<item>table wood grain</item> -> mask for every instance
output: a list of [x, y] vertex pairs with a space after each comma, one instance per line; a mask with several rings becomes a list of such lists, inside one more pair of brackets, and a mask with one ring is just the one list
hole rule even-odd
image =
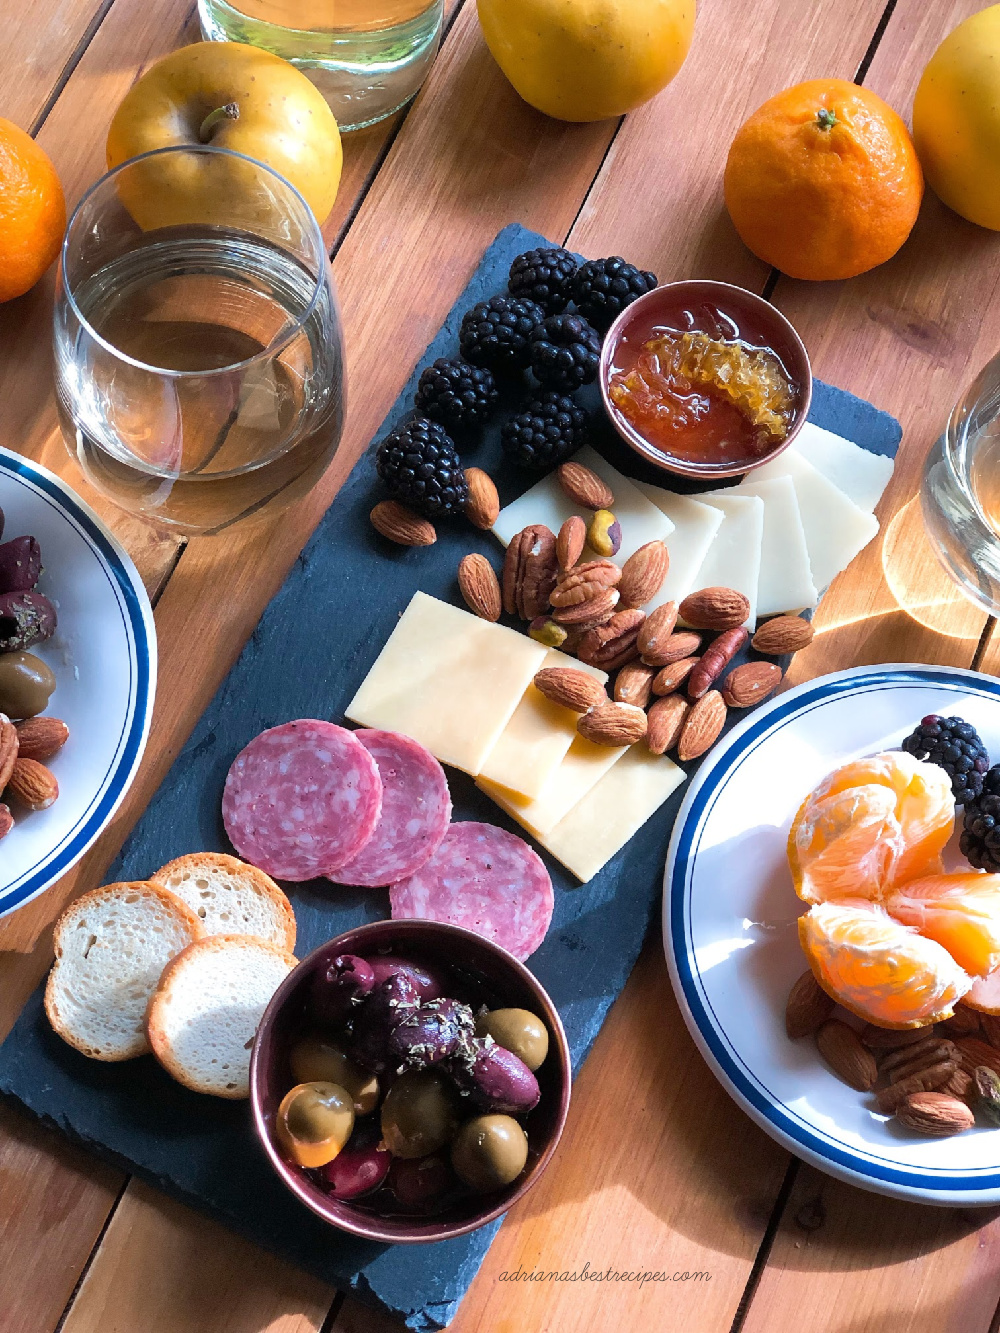
[[[342, 450], [316, 492], [282, 519], [237, 529], [223, 540], [179, 541], [107, 507], [79, 481], [55, 429], [49, 356], [52, 280], [0, 311], [0, 441], [62, 472], [96, 504], [134, 557], [155, 600], [161, 654], [160, 687], [151, 741], [137, 782], [109, 830], [75, 871], [45, 897], [0, 925], [0, 1035], [6, 1032], [50, 961], [49, 926], [66, 900], [99, 881], [273, 594], [498, 229], [517, 220], [590, 255], [620, 253], [667, 278], [720, 277], [768, 293], [801, 329], [818, 374], [894, 412], [905, 431], [894, 480], [880, 506], [881, 536], [832, 587], [819, 610], [815, 645], [795, 659], [796, 680], [862, 661], [917, 660], [1000, 670], [996, 627], [954, 592], [927, 549], [914, 500], [922, 462], [958, 392], [1000, 342], [998, 238], [964, 223], [928, 196], [912, 239], [895, 260], [854, 282], [816, 286], [777, 278], [742, 248], [721, 205], [721, 170], [734, 129], [761, 100], [794, 81], [822, 73], [865, 81], [906, 115], [921, 67], [946, 32], [981, 5], [975, 0], [760, 0], [752, 6], [701, 0], [694, 48], [681, 74], [660, 98], [621, 121], [574, 127], [546, 119], [520, 102], [495, 66], [480, 36], [473, 0], [451, 0], [444, 48], [417, 102], [387, 123], [346, 140], [344, 184], [326, 231], [341, 296], [348, 349], [349, 413]], [[992, 1214], [905, 1206], [845, 1186], [796, 1163], [740, 1113], [699, 1059], [672, 998], [658, 938], [652, 938], [580, 1074], [561, 1151], [536, 1189], [511, 1211], [452, 1327], [465, 1333], [674, 1325], [702, 1333], [820, 1328], [838, 1333], [991, 1333], [1000, 1314], [1000, 1221]], [[399, 1326], [71, 1147], [7, 1109], [0, 1114], [0, 1320], [2, 1333], [196, 1333], [390, 1333]], [[0, 58], [4, 114], [31, 130], [55, 160], [71, 202], [101, 173], [106, 126], [122, 94], [149, 63], [197, 33], [187, 0], [37, 0], [19, 7]], [[521, 1269], [571, 1270], [587, 1263], [709, 1275], [645, 1288], [501, 1282], [500, 1275]]]

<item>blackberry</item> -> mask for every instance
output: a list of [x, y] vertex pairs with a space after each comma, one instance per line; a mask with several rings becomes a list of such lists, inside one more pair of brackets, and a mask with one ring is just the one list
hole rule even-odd
[[989, 769], [984, 776], [982, 793], [973, 801], [966, 803], [963, 820], [963, 829], [960, 840], [960, 850], [974, 868], [994, 873], [1000, 872], [1000, 764]]
[[571, 282], [571, 295], [578, 311], [599, 331], [606, 333], [619, 313], [636, 299], [657, 286], [657, 276], [651, 272], [639, 270], [618, 256], [590, 261], [580, 266]]
[[983, 790], [984, 775], [989, 768], [989, 757], [981, 738], [972, 726], [959, 717], [943, 717], [929, 714], [902, 744], [902, 749], [917, 758], [934, 764], [944, 769], [951, 779], [956, 804], [965, 805], [975, 800]]
[[376, 471], [394, 498], [429, 518], [439, 518], [461, 511], [468, 498], [468, 488], [462, 465], [453, 441], [441, 425], [424, 417], [415, 417], [389, 434], [378, 446], [376, 456]]
[[572, 398], [551, 392], [545, 392], [528, 402], [521, 413], [505, 423], [501, 431], [501, 443], [504, 451], [518, 466], [538, 470], [553, 468], [578, 450], [586, 440], [588, 414], [573, 402]]
[[570, 298], [569, 287], [578, 265], [574, 256], [563, 247], [534, 249], [515, 258], [510, 270], [508, 289], [512, 295], [528, 299], [538, 304], [548, 315], [559, 314], [564, 310]]
[[415, 399], [417, 409], [426, 416], [450, 429], [468, 429], [480, 426], [488, 420], [500, 397], [492, 373], [484, 367], [474, 367], [459, 359], [439, 358], [423, 371], [419, 381]]
[[534, 374], [541, 383], [554, 389], [570, 392], [596, 379], [600, 363], [601, 339], [586, 321], [578, 315], [554, 315], [544, 320], [531, 334], [531, 366]]
[[527, 367], [530, 359], [530, 334], [546, 318], [542, 308], [530, 300], [500, 295], [475, 306], [464, 315], [459, 334], [461, 355], [471, 364], [504, 372], [513, 372]]

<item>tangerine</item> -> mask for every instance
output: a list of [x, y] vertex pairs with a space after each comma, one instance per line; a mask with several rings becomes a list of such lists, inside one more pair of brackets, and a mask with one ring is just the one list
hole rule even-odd
[[941, 944], [964, 970], [976, 977], [984, 978], [1000, 966], [1000, 875], [970, 871], [958, 874], [926, 877], [906, 883], [889, 895], [885, 901], [886, 910], [897, 920], [917, 930], [920, 934]]
[[832, 280], [850, 278], [888, 260], [906, 240], [916, 220], [923, 193], [923, 174], [910, 136], [899, 114], [873, 92], [846, 80], [827, 78], [801, 82], [766, 101], [739, 129], [730, 148], [724, 179], [725, 202], [737, 232], [752, 252], [787, 275], [807, 280]]
[[65, 200], [59, 178], [49, 157], [30, 136], [10, 121], [0, 118], [0, 303], [24, 294], [36, 283], [57, 256], [66, 224]]

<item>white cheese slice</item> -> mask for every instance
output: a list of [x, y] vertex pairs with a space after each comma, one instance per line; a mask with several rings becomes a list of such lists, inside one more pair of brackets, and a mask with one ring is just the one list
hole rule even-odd
[[[623, 544], [614, 559], [619, 566], [640, 547], [653, 540], [667, 540], [674, 526], [670, 518], [646, 497], [635, 483], [617, 471], [588, 445], [572, 457], [593, 471], [609, 486], [614, 495], [613, 511], [621, 526]], [[560, 486], [556, 472], [552, 472], [501, 511], [493, 527], [493, 532], [505, 546], [518, 533], [531, 524], [544, 524], [555, 534], [567, 519], [575, 514], [590, 522], [593, 511], [575, 506]], [[596, 558], [588, 546], [582, 556], [583, 560]]]
[[[532, 683], [528, 687], [508, 723], [482, 765], [478, 776], [529, 799], [539, 796], [578, 735], [579, 713], [556, 704], [539, 692]], [[570, 668], [588, 673], [605, 685], [608, 678], [606, 673], [553, 649], [548, 651], [541, 669]]]
[[628, 748], [599, 746], [577, 735], [562, 762], [554, 772], [541, 795], [533, 800], [521, 799], [506, 789], [479, 778], [476, 784], [528, 831], [540, 839], [556, 826], [625, 753]]
[[615, 856], [686, 778], [684, 770], [664, 756], [652, 756], [644, 745], [634, 745], [549, 833], [538, 839], [545, 848], [583, 882], [597, 874], [610, 859]]
[[724, 519], [722, 509], [684, 495], [680, 495], [648, 483], [636, 482], [639, 488], [675, 525], [666, 543], [670, 559], [668, 574], [660, 590], [645, 608], [647, 613], [668, 601], [681, 602], [694, 588], [694, 580]]
[[832, 581], [879, 532], [879, 524], [872, 514], [863, 510], [801, 455], [789, 449], [777, 459], [755, 470], [754, 477], [758, 481], [780, 476], [790, 476], [794, 484], [807, 545], [813, 581], [821, 594]]
[[363, 726], [399, 732], [425, 745], [439, 760], [476, 775], [520, 702], [535, 673], [540, 670], [548, 650], [525, 635], [490, 622], [417, 591], [347, 709], [346, 717]]
[[723, 511], [723, 521], [694, 579], [693, 590], [717, 586], [728, 587], [743, 593], [750, 601], [750, 611], [746, 624], [752, 628], [756, 622], [759, 577], [761, 562], [764, 504], [757, 496], [734, 494], [734, 488], [724, 491], [711, 492], [696, 497]]
[[741, 493], [757, 496], [764, 503], [764, 520], [757, 604], [757, 616], [767, 616], [814, 607], [819, 599], [812, 577], [806, 541], [793, 480], [786, 476], [758, 481], [756, 473], [751, 473], [736, 489]]
[[797, 453], [811, 464], [860, 508], [869, 512], [874, 510], [892, 475], [895, 462], [890, 458], [875, 454], [840, 436], [807, 422], [803, 427], [788, 451]]

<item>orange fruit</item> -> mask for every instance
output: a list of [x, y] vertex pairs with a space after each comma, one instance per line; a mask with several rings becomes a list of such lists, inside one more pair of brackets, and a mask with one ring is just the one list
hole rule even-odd
[[965, 971], [976, 977], [985, 978], [1000, 965], [1000, 876], [971, 871], [965, 873], [943, 876], [933, 876], [910, 881], [889, 894], [885, 900], [886, 911], [897, 920], [942, 945]]
[[10, 121], [0, 118], [0, 303], [24, 294], [36, 283], [57, 256], [66, 224], [65, 200], [59, 179], [50, 159], [31, 137]]
[[897, 750], [850, 762], [829, 775], [804, 802], [793, 821], [788, 840], [788, 858], [797, 895], [809, 903], [844, 897], [861, 897], [879, 901], [893, 886], [912, 878], [942, 873], [941, 852], [954, 829], [954, 801], [949, 780], [943, 770]]
[[725, 202], [737, 231], [752, 253], [792, 277], [813, 280], [846, 279], [887, 261], [906, 240], [916, 220], [923, 193], [923, 174], [907, 128], [896, 112], [873, 92], [845, 80], [829, 78], [803, 82], [769, 99], [744, 123], [732, 143], [724, 176]]
[[800, 942], [817, 980], [826, 993], [852, 1013], [879, 1026], [896, 1029], [924, 1026], [951, 1016], [955, 1003], [969, 991], [972, 981], [942, 945], [893, 919], [882, 907], [866, 900], [846, 900], [818, 904], [798, 920]]
[[996, 970], [985, 978], [975, 978], [972, 987], [963, 999], [964, 1003], [968, 1008], [995, 1015], [1000, 1015], [1000, 970]]

